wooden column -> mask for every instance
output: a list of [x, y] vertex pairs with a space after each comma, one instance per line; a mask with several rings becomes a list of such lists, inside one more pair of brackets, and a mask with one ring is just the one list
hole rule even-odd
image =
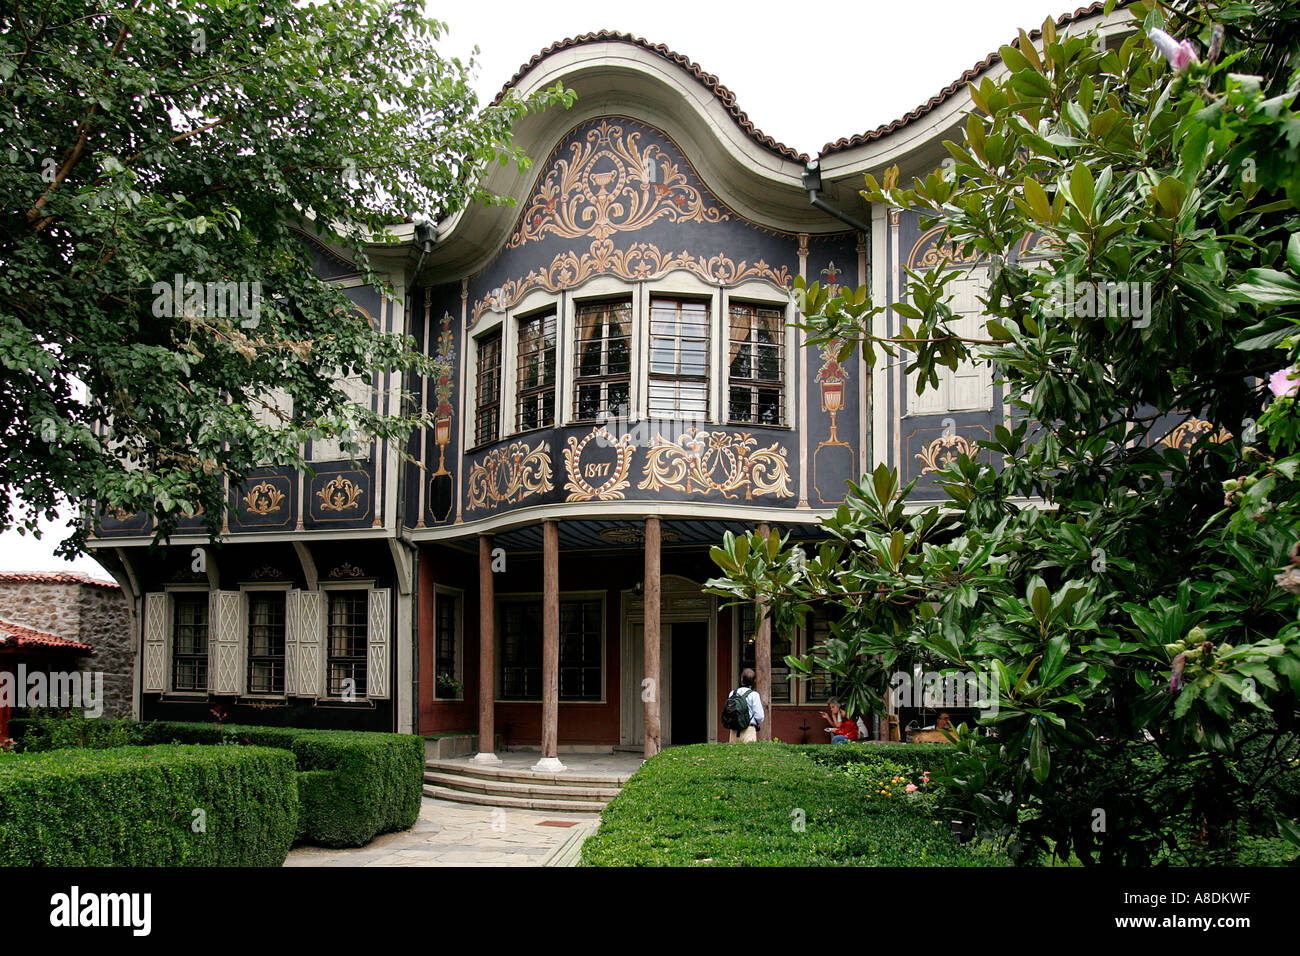
[[559, 565], [558, 522], [552, 520], [543, 522], [543, 605], [542, 714], [541, 758], [535, 768], [541, 770], [564, 770], [558, 758], [558, 682], [559, 660]]
[[645, 560], [643, 614], [644, 659], [643, 676], [652, 683], [642, 685], [642, 696], [644, 703], [644, 752], [646, 759], [653, 756], [661, 750], [661, 696], [660, 649], [661, 609], [661, 523], [658, 517], [647, 517], [645, 524]]
[[[767, 613], [768, 609], [765, 602], [758, 601], [755, 608], [756, 628], [755, 665], [756, 678], [755, 689], [759, 696], [765, 710], [765, 719], [759, 727], [757, 736], [760, 741], [768, 741], [772, 740], [771, 673], [771, 622]], [[770, 532], [769, 526], [765, 523], [758, 526], [758, 534], [766, 540]]]
[[495, 639], [494, 616], [495, 592], [492, 567], [493, 539], [491, 535], [479, 535], [479, 749], [474, 761], [495, 764], [500, 762], [494, 753], [495, 743], [494, 711], [495, 701]]

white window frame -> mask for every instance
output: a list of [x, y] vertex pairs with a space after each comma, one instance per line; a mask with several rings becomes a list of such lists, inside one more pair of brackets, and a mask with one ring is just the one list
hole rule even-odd
[[[938, 387], [928, 386], [920, 396], [916, 392], [918, 374], [910, 371], [906, 376], [907, 416], [931, 416], [951, 413], [988, 412], [993, 410], [994, 403], [992, 366], [989, 361], [961, 362], [956, 370], [941, 366], [936, 369], [939, 381]], [[949, 326], [954, 335], [979, 339], [985, 335], [984, 325], [988, 317], [978, 302], [979, 295], [987, 294], [990, 280], [988, 266], [977, 264], [969, 267], [948, 285], [950, 305], [955, 315]], [[958, 402], [956, 394], [960, 379], [967, 379], [966, 386], [977, 390], [979, 394]], [[959, 294], [969, 291], [976, 306], [961, 310], [953, 292], [955, 287]]]
[[[289, 686], [289, 630], [292, 625], [290, 621], [289, 594], [293, 588], [290, 582], [282, 583], [267, 583], [241, 584], [239, 590], [241, 597], [240, 646], [239, 662], [241, 686], [243, 690], [241, 697], [252, 699], [287, 700], [287, 690]], [[252, 691], [249, 682], [248, 666], [251, 656], [249, 628], [252, 595], [267, 592], [278, 592], [283, 595], [285, 602], [285, 646], [284, 655], [285, 677], [285, 690], [280, 693], [257, 693]]]
[[[166, 652], [164, 685], [167, 696], [179, 696], [198, 699], [206, 699], [211, 695], [212, 675], [211, 651], [212, 647], [212, 629], [211, 596], [214, 589], [208, 586], [200, 586], [184, 584], [173, 585], [169, 584], [164, 586], [164, 592], [167, 596], [166, 643]], [[175, 686], [175, 670], [174, 666], [175, 644], [175, 595], [197, 593], [206, 595], [208, 608], [207, 617], [207, 687], [202, 690], [177, 690]]]

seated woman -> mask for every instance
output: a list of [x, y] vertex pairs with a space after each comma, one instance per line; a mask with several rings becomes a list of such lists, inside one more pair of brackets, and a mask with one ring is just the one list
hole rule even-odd
[[828, 702], [829, 714], [821, 711], [820, 716], [830, 724], [825, 730], [832, 735], [831, 742], [835, 744], [846, 743], [852, 740], [857, 740], [858, 734], [857, 722], [849, 718], [837, 699], [831, 698]]

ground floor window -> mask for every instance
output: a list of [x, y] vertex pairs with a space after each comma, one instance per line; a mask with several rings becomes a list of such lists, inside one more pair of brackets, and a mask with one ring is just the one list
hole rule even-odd
[[[601, 600], [560, 601], [559, 668], [559, 700], [601, 700], [603, 690], [602, 663], [603, 620]], [[542, 665], [543, 623], [541, 598], [532, 600], [503, 602], [501, 614], [501, 647], [499, 671], [499, 694], [502, 699], [540, 700], [542, 695]]]
[[247, 615], [248, 627], [248, 693], [256, 695], [283, 695], [285, 687], [285, 643], [286, 599], [284, 591], [249, 594]]
[[461, 697], [462, 689], [459, 678], [459, 659], [460, 597], [444, 592], [437, 592], [435, 599], [435, 676], [436, 696], [444, 699]]
[[179, 692], [208, 692], [208, 658], [209, 598], [206, 592], [173, 594], [172, 641], [172, 689]]
[[[771, 693], [772, 703], [794, 703], [789, 668], [784, 658], [793, 652], [790, 635], [779, 633], [774, 627], [771, 636]], [[738, 638], [740, 647], [738, 675], [740, 669], [756, 667], [756, 608], [752, 605], [739, 606], [739, 619]]]
[[361, 590], [329, 591], [327, 638], [327, 696], [348, 699], [365, 697], [367, 693], [368, 611], [368, 592]]

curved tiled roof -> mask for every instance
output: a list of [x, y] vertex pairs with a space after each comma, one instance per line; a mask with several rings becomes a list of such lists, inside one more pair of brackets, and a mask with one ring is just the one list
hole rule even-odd
[[499, 104], [508, 89], [513, 87], [532, 69], [545, 58], [560, 51], [589, 44], [612, 42], [621, 42], [636, 46], [653, 53], [684, 69], [711, 91], [750, 139], [766, 149], [786, 159], [806, 164], [810, 157], [781, 143], [760, 131], [737, 105], [735, 94], [722, 84], [715, 75], [705, 72], [697, 63], [661, 44], [656, 44], [631, 34], [603, 30], [561, 40], [545, 48], [520, 67], [493, 100], [493, 105]]
[[0, 647], [37, 647], [86, 652], [92, 652], [93, 648], [86, 644], [20, 625], [0, 620]]
[[[827, 143], [819, 152], [820, 156], [853, 148], [884, 137], [921, 117], [947, 100], [964, 86], [1002, 60], [999, 52], [995, 51], [964, 72], [955, 80], [925, 102], [906, 113], [901, 117], [867, 132]], [[1103, 12], [1105, 3], [1098, 1], [1056, 18], [1056, 25], [1061, 26]], [[1034, 30], [1029, 35], [1032, 40], [1041, 37], [1041, 30]], [[1018, 37], [1009, 45], [1020, 46]]]
[[0, 583], [21, 582], [72, 584], [84, 584], [116, 589], [120, 586], [113, 582], [101, 580], [81, 572], [51, 572], [32, 571], [28, 572], [0, 572]]

